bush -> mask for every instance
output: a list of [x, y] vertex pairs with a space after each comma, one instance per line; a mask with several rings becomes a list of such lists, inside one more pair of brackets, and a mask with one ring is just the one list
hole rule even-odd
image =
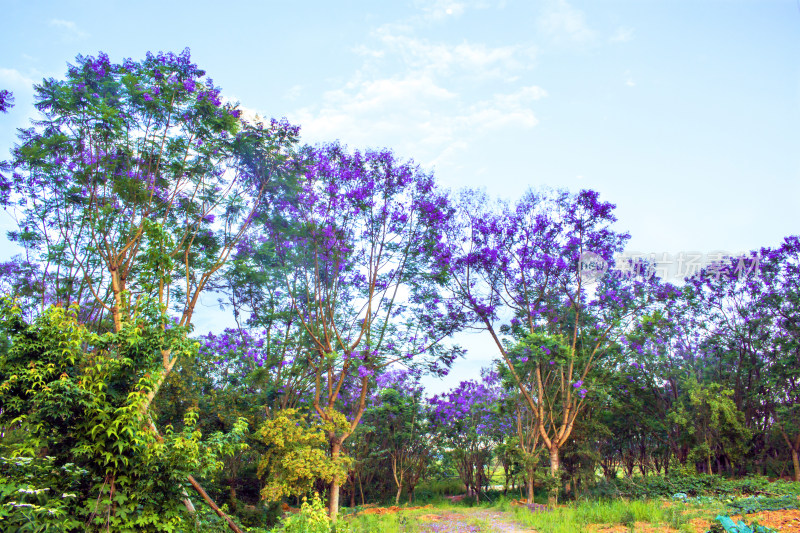
[[47, 531], [65, 531], [76, 530], [83, 524], [70, 515], [70, 506], [74, 501], [81, 482], [87, 472], [68, 463], [59, 467], [55, 465], [52, 457], [37, 458], [27, 457], [6, 458], [0, 456], [0, 519], [6, 531], [32, 532]]
[[466, 493], [466, 487], [458, 478], [448, 478], [419, 483], [415, 493], [415, 500], [418, 502], [425, 502], [446, 496], [460, 495]]
[[318, 495], [315, 493], [310, 502], [304, 497], [300, 513], [287, 515], [279, 526], [273, 531], [276, 533], [349, 533], [350, 529], [342, 520], [334, 524], [328, 516], [326, 509]]
[[602, 480], [589, 492], [591, 496], [602, 498], [644, 498], [671, 497], [679, 492], [693, 497], [702, 496], [732, 496], [745, 494], [752, 495], [764, 494], [771, 495], [798, 494], [798, 484], [792, 483], [770, 483], [764, 476], [750, 476], [739, 479], [730, 479], [715, 475], [699, 475], [695, 476], [653, 476], [631, 479]]
[[798, 499], [793, 495], [786, 495], [778, 497], [752, 497], [736, 500], [727, 505], [732, 510], [731, 514], [750, 514], [765, 511], [792, 509], [798, 509]]

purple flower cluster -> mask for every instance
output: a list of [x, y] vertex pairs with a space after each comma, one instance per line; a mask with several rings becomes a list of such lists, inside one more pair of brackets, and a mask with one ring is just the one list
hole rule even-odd
[[0, 112], [6, 113], [13, 107], [14, 103], [14, 98], [13, 93], [7, 90], [0, 90]]

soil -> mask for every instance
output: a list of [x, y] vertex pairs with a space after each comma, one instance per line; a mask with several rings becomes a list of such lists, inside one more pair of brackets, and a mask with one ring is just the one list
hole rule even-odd
[[[800, 533], [800, 510], [796, 509], [788, 510], [764, 511], [758, 513], [748, 514], [744, 520], [749, 524], [755, 520], [761, 525], [772, 528], [782, 533]], [[740, 515], [730, 517], [736, 522], [743, 519]]]
[[493, 533], [536, 533], [535, 530], [529, 529], [516, 523], [505, 513], [497, 511], [483, 510], [474, 510], [466, 513], [444, 512], [438, 515], [432, 514], [419, 517], [420, 531], [427, 533], [464, 533], [488, 530], [484, 527], [479, 529], [471, 523], [477, 519], [489, 525]]
[[[454, 512], [448, 511], [437, 513], [430, 513], [416, 517], [421, 532], [442, 533], [465, 533], [479, 530], [471, 523], [477, 519], [488, 524], [494, 533], [536, 533], [535, 531], [515, 523], [505, 512], [477, 509], [473, 511], [461, 512]], [[393, 514], [401, 511], [423, 509], [434, 509], [430, 504], [422, 507], [377, 507], [369, 508], [359, 512], [358, 514], [375, 514], [380, 515]]]

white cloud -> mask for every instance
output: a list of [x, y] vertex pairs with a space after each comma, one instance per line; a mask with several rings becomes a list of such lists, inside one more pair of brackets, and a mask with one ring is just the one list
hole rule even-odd
[[89, 37], [89, 34], [79, 29], [75, 22], [61, 19], [50, 19], [48, 23], [49, 26], [55, 28], [60, 31], [62, 40], [69, 41], [81, 40]]
[[417, 2], [424, 14], [426, 18], [434, 20], [439, 20], [454, 16], [459, 16], [463, 14], [466, 8], [466, 3], [452, 0], [436, 0], [431, 2]]
[[16, 69], [0, 68], [0, 89], [8, 89], [13, 88], [30, 90], [35, 82], [34, 79], [27, 76]]
[[506, 0], [416, 0], [414, 3], [422, 12], [424, 19], [432, 21], [441, 21], [453, 17], [457, 17], [463, 14], [469, 9], [480, 9], [497, 8], [501, 9], [505, 7]]
[[436, 143], [442, 134], [440, 128], [432, 126], [432, 107], [440, 110], [456, 99], [456, 95], [436, 84], [431, 77], [410, 75], [403, 78], [388, 78], [353, 81], [341, 88], [325, 92], [322, 99], [323, 103], [317, 108], [304, 108], [297, 111], [297, 117], [289, 118], [302, 125], [304, 133], [317, 141], [332, 140], [338, 138], [359, 144], [374, 145], [375, 139], [410, 128], [417, 131], [408, 135], [422, 136]]
[[458, 44], [437, 43], [411, 35], [406, 27], [384, 26], [372, 33], [382, 44], [383, 48], [373, 48], [359, 47], [356, 51], [371, 60], [382, 61], [387, 59], [390, 53], [400, 57], [405, 68], [427, 72], [437, 76], [462, 72], [474, 79], [494, 77], [505, 78], [512, 78], [516, 72], [531, 68], [535, 61], [536, 49], [532, 46], [514, 45], [490, 47], [480, 43], [476, 44], [465, 41]]
[[301, 95], [303, 88], [301, 85], [294, 85], [287, 90], [284, 97], [288, 100], [295, 100]]
[[412, 76], [401, 79], [385, 79], [369, 80], [362, 82], [353, 82], [341, 89], [329, 91], [325, 94], [324, 100], [340, 106], [343, 110], [358, 113], [394, 110], [402, 105], [419, 104], [424, 101], [444, 101], [456, 97], [453, 93], [439, 86], [430, 78], [426, 76]]
[[619, 27], [615, 32], [609, 39], [609, 42], [616, 43], [622, 43], [632, 41], [634, 33], [634, 28], [624, 27]]
[[487, 131], [516, 126], [526, 128], [530, 128], [539, 123], [531, 108], [532, 102], [546, 96], [547, 92], [537, 86], [525, 87], [514, 93], [506, 94], [495, 94], [491, 99], [482, 101], [469, 107], [468, 111], [454, 118], [460, 130], [466, 131], [478, 128]]
[[385, 51], [363, 45], [358, 45], [352, 50], [356, 53], [362, 56], [377, 59], [383, 58], [385, 55]]
[[595, 37], [595, 33], [587, 24], [584, 12], [573, 7], [564, 0], [555, 0], [537, 20], [537, 24], [540, 30], [556, 42], [570, 42], [584, 44], [592, 41]]
[[454, 160], [472, 145], [474, 140], [503, 128], [533, 128], [538, 122], [531, 105], [548, 94], [539, 86], [528, 86], [509, 93], [498, 93], [487, 99], [471, 102], [462, 96], [439, 85], [431, 77], [410, 75], [403, 78], [386, 78], [349, 83], [346, 87], [326, 92], [323, 98], [323, 104], [317, 108], [304, 108], [289, 116], [289, 120], [301, 125], [304, 139], [315, 143], [338, 139], [357, 147], [392, 146], [401, 156], [412, 156], [433, 165], [445, 160]]
[[626, 70], [624, 73], [625, 79], [625, 84], [630, 87], [632, 87], [636, 85], [635, 81], [633, 79], [630, 71]]
[[413, 157], [427, 166], [443, 164], [460, 166], [465, 154], [485, 139], [501, 130], [511, 130], [516, 133], [535, 127], [539, 122], [534, 110], [537, 101], [547, 96], [546, 91], [529, 80], [528, 75], [536, 61], [537, 49], [528, 43], [493, 46], [478, 42], [445, 42], [419, 36], [415, 32], [422, 22], [447, 15], [459, 15], [466, 10], [502, 6], [483, 0], [429, 0], [426, 4], [418, 3], [425, 13], [424, 19], [417, 18], [381, 26], [370, 33], [370, 41], [352, 50], [364, 60], [362, 66], [345, 82], [331, 87], [322, 93], [315, 104], [286, 113], [290, 121], [301, 126], [303, 141], [314, 143], [339, 140], [353, 147], [363, 148], [392, 147], [400, 157]]

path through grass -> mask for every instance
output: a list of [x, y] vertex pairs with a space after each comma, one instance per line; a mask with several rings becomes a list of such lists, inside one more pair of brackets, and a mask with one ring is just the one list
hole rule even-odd
[[696, 505], [657, 500], [574, 502], [553, 510], [531, 512], [526, 506], [515, 505], [504, 499], [490, 506], [467, 507], [443, 503], [419, 509], [388, 514], [359, 514], [349, 520], [354, 531], [358, 533], [569, 533], [597, 531], [650, 533], [648, 532], [696, 533], [721, 510], [712, 504]]

